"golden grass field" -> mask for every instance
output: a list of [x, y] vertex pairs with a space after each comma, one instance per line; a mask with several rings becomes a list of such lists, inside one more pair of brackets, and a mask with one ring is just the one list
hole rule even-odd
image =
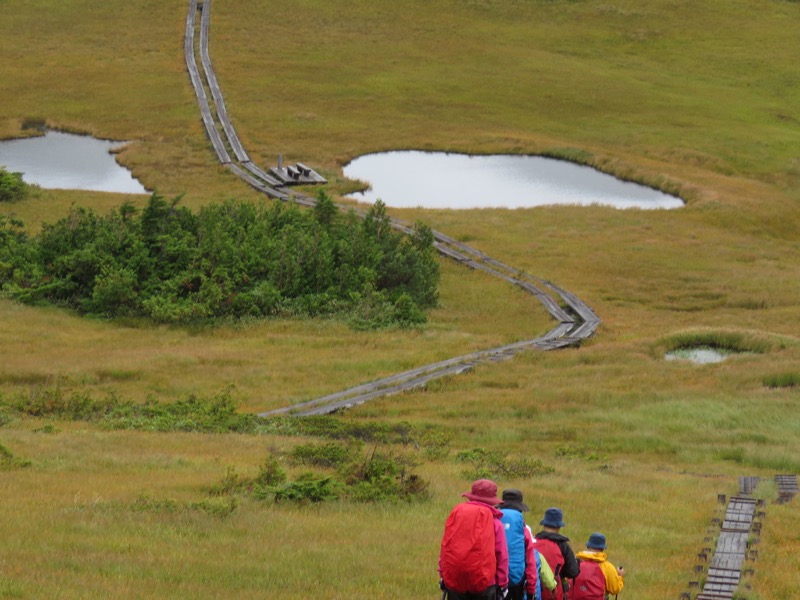
[[[431, 500], [414, 504], [270, 504], [246, 497], [224, 518], [207, 509], [208, 489], [231, 471], [252, 476], [270, 453], [284, 453], [303, 440], [288, 436], [110, 431], [89, 423], [16, 417], [0, 427], [0, 444], [28, 466], [0, 468], [0, 598], [437, 598], [436, 561], [444, 518], [470, 484], [454, 454], [477, 447], [539, 459], [555, 473], [497, 483], [523, 490], [534, 526], [547, 506], [561, 506], [575, 550], [597, 529], [608, 535], [610, 559], [628, 571], [623, 597], [638, 600], [676, 599], [687, 588], [720, 494], [735, 495], [740, 477], [800, 472], [800, 393], [797, 386], [771, 388], [763, 382], [772, 375], [800, 375], [800, 128], [797, 26], [800, 4], [786, 0], [633, 1], [447, 0], [388, 2], [213, 0], [210, 51], [231, 117], [245, 148], [258, 165], [300, 160], [323, 172], [335, 197], [355, 188], [341, 176], [341, 165], [362, 153], [401, 148], [578, 156], [604, 171], [680, 193], [687, 206], [671, 211], [618, 210], [601, 207], [556, 207], [509, 210], [389, 210], [396, 217], [425, 224], [577, 294], [603, 321], [595, 336], [578, 349], [528, 353], [432, 384], [425, 390], [377, 400], [340, 416], [353, 423], [409, 423], [450, 437], [449, 454], [422, 461], [416, 471], [430, 483]], [[33, 398], [52, 389], [164, 402], [229, 390], [244, 412], [258, 412], [332, 392], [437, 360], [542, 334], [553, 325], [536, 301], [502, 283], [442, 260], [441, 302], [420, 330], [359, 332], [333, 321], [293, 320], [191, 329], [88, 320], [55, 308], [28, 307], [0, 297], [0, 394], [5, 398]], [[217, 163], [205, 135], [182, 55], [187, 2], [6, 0], [0, 19], [0, 139], [32, 134], [23, 123], [43, 119], [50, 127], [131, 142], [118, 158], [145, 186], [192, 208], [227, 198], [261, 199]], [[800, 586], [798, 501], [777, 506], [774, 485], [757, 490], [768, 503], [757, 558], [738, 598], [796, 600]], [[80, 204], [104, 213], [129, 197], [125, 195], [39, 189], [29, 200], [0, 207], [34, 231]], [[676, 340], [737, 338], [745, 352], [710, 366], [662, 359]]]

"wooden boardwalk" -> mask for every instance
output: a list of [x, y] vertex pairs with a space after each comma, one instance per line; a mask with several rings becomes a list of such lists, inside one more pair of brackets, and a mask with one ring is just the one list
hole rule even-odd
[[[702, 591], [696, 596], [696, 600], [732, 600], [735, 592], [739, 585], [744, 563], [747, 558], [748, 541], [756, 512], [756, 500], [748, 496], [736, 496], [729, 499], [727, 505], [715, 549], [709, 565]], [[691, 598], [691, 593], [685, 593], [684, 598]], [[690, 588], [696, 587], [690, 583]]]
[[[231, 169], [233, 173], [261, 192], [273, 198], [287, 200], [292, 195], [282, 187], [288, 185], [325, 183], [326, 179], [305, 165], [272, 168], [270, 174], [253, 164], [230, 120], [222, 93], [209, 54], [210, 0], [203, 2], [191, 0], [187, 17], [184, 44], [185, 61], [200, 109], [203, 123], [210, 141], [220, 163]], [[197, 12], [201, 13], [199, 32], [196, 20]], [[209, 94], [213, 100], [214, 111], [208, 98]], [[202, 72], [198, 67], [198, 57]]]
[[775, 480], [778, 487], [778, 498], [777, 503], [782, 504], [791, 501], [798, 493], [798, 483], [796, 475], [776, 475]]
[[[557, 324], [542, 336], [441, 361], [360, 385], [319, 398], [261, 413], [262, 417], [289, 414], [299, 416], [329, 413], [366, 402], [371, 399], [425, 386], [430, 380], [467, 371], [477, 364], [508, 359], [523, 351], [535, 350], [550, 350], [580, 345], [582, 341], [593, 335], [600, 323], [596, 314], [576, 296], [549, 282], [520, 271], [440, 232], [433, 231], [434, 247], [441, 255], [468, 267], [502, 279], [534, 296], [546, 309]], [[235, 175], [254, 188], [270, 197], [311, 207], [316, 204], [316, 199], [283, 187], [289, 183], [319, 183], [325, 180], [304, 164], [298, 163], [293, 167], [279, 165], [265, 170], [254, 165], [242, 145], [231, 122], [209, 55], [208, 46], [211, 0], [190, 0], [186, 23], [184, 49], [186, 63], [208, 137], [219, 161]], [[413, 233], [413, 227], [391, 218], [392, 228], [407, 234]], [[340, 210], [353, 210], [350, 206], [339, 205]], [[199, 12], [201, 16], [199, 28], [195, 18]], [[214, 111], [209, 97], [213, 99]], [[202, 65], [202, 74], [197, 64]]]
[[[739, 477], [739, 495], [729, 498], [727, 502], [723, 518], [711, 521], [719, 526], [716, 548], [711, 556], [711, 549], [705, 547], [698, 557], [702, 563], [706, 563], [711, 558], [707, 571], [704, 564], [699, 564], [695, 568], [696, 573], [705, 573], [705, 580], [701, 591], [699, 581], [689, 582], [689, 590], [681, 595], [680, 600], [732, 600], [735, 596], [743, 574], [752, 573], [754, 569], [746, 567], [747, 563], [755, 560], [758, 555], [757, 544], [761, 529], [761, 519], [766, 513], [759, 508], [764, 506], [764, 501], [751, 497], [760, 481], [759, 477]], [[797, 475], [778, 475], [774, 477], [778, 487], [778, 497], [775, 503], [784, 503], [792, 500], [797, 493]], [[721, 504], [726, 504], [725, 495], [719, 495]]]

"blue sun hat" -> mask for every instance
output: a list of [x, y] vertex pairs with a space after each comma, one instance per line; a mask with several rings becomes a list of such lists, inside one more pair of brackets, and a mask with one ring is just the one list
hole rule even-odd
[[595, 533], [591, 534], [586, 545], [587, 548], [592, 549], [602, 550], [606, 549], [606, 537], [601, 533]]
[[553, 528], [560, 528], [565, 526], [563, 519], [563, 514], [560, 508], [551, 507], [546, 510], [543, 518], [540, 522], [541, 525]]

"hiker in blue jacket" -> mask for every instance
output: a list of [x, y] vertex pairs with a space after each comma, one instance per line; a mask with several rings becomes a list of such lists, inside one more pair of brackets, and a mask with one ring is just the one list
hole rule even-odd
[[530, 530], [526, 525], [522, 513], [529, 511], [529, 507], [523, 502], [523, 495], [521, 491], [516, 489], [507, 489], [502, 492], [502, 502], [497, 506], [503, 513], [501, 521], [504, 527], [508, 549], [509, 574], [508, 600], [523, 600], [526, 596], [531, 600], [537, 597], [538, 572], [533, 547], [533, 540]]

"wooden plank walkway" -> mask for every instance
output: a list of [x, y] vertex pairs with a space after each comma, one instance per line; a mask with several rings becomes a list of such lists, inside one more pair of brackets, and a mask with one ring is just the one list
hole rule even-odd
[[210, 140], [220, 162], [224, 164], [229, 163], [230, 159], [210, 110], [206, 92], [197, 66], [195, 54], [195, 15], [197, 11], [197, 0], [191, 0], [187, 18], [184, 45], [185, 60], [190, 77], [201, 112], [201, 117]]
[[[484, 272], [519, 287], [536, 298], [558, 323], [554, 328], [542, 336], [441, 361], [308, 401], [262, 413], [262, 417], [290, 414], [298, 416], [329, 413], [360, 404], [371, 399], [424, 386], [430, 380], [467, 371], [477, 364], [508, 359], [520, 352], [536, 349], [548, 351], [578, 345], [593, 334], [601, 322], [596, 314], [576, 296], [551, 283], [513, 268], [438, 231], [432, 231], [435, 249], [442, 255], [470, 268]], [[311, 207], [316, 205], [315, 199], [282, 187], [287, 183], [322, 183], [325, 179], [302, 163], [284, 169], [281, 165], [266, 172], [251, 162], [230, 121], [222, 93], [211, 63], [208, 46], [211, 0], [190, 0], [186, 26], [184, 47], [187, 67], [208, 136], [220, 162], [250, 186], [270, 197]], [[393, 229], [408, 234], [413, 234], [413, 228], [395, 219], [389, 219]], [[216, 121], [208, 99], [209, 93], [214, 100]], [[196, 15], [201, 11], [201, 24], [197, 35]], [[198, 53], [205, 77], [201, 76], [197, 64]], [[340, 210], [352, 210], [351, 206], [339, 205]], [[366, 214], [355, 211], [362, 218]]]
[[778, 487], [778, 498], [777, 503], [781, 504], [789, 502], [798, 494], [798, 486], [797, 475], [776, 475], [775, 480]]
[[[748, 496], [736, 496], [729, 499], [726, 509], [716, 547], [706, 577], [702, 591], [696, 596], [696, 600], [731, 600], [740, 582], [743, 565], [747, 557], [748, 539], [755, 514], [756, 500]], [[751, 480], [744, 482], [740, 478], [740, 486], [750, 487]]]
[[[184, 42], [185, 61], [200, 109], [202, 121], [209, 139], [220, 163], [230, 168], [233, 173], [257, 190], [275, 199], [288, 200], [293, 195], [282, 188], [287, 184], [312, 183], [326, 183], [326, 180], [310, 168], [303, 165], [303, 177], [282, 179], [269, 174], [252, 163], [237, 134], [228, 114], [224, 99], [209, 54], [209, 36], [211, 0], [200, 1], [190, 0]], [[198, 11], [201, 15], [199, 31], [195, 17]], [[214, 111], [212, 111], [209, 96], [213, 99]], [[202, 75], [198, 66], [198, 57], [202, 70]]]
[[[679, 600], [732, 600], [735, 596], [743, 574], [753, 574], [753, 567], [747, 568], [746, 563], [757, 558], [759, 551], [752, 546], [757, 544], [761, 528], [761, 518], [766, 514], [758, 508], [764, 505], [764, 500], [757, 500], [752, 497], [760, 481], [760, 477], [739, 477], [739, 495], [728, 499], [723, 518], [712, 518], [712, 524], [716, 524], [720, 527], [716, 547], [707, 571], [702, 591], [693, 596], [693, 590], [700, 587], [698, 581], [689, 582], [689, 590], [682, 593]], [[775, 503], [779, 504], [791, 501], [798, 492], [797, 474], [790, 475], [776, 475], [774, 479], [778, 487], [778, 496]], [[710, 546], [697, 555], [701, 561], [707, 562], [711, 550]], [[703, 573], [705, 569], [704, 565], [698, 564], [695, 568], [695, 573]], [[719, 495], [720, 504], [726, 504], [725, 495]], [[705, 539], [711, 541], [711, 535]]]
[[219, 121], [225, 133], [228, 142], [239, 162], [249, 162], [250, 159], [243, 147], [230, 121], [222, 94], [214, 71], [211, 62], [208, 49], [209, 41], [210, 11], [210, 0], [208, 6], [198, 5], [201, 10], [200, 48], [201, 62], [206, 77], [206, 81], [212, 95]]

